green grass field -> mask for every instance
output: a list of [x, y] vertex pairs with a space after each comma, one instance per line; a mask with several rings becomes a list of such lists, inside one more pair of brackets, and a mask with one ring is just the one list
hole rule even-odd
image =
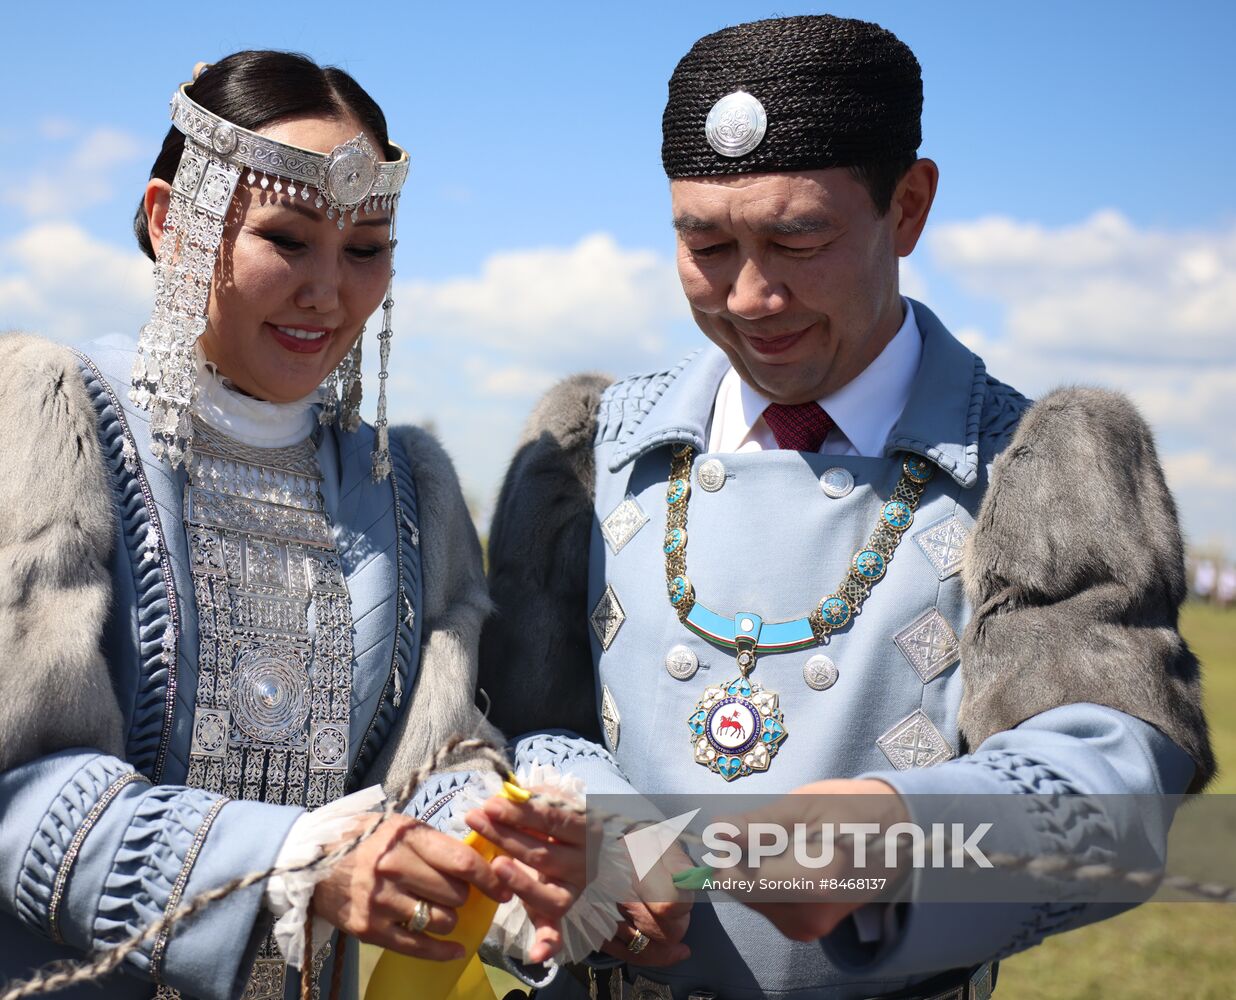
[[[997, 994], [998, 1000], [1094, 1000], [1111, 996], [1126, 1000], [1156, 1000], [1179, 995], [1194, 1000], [1230, 1000], [1236, 996], [1236, 906], [1211, 903], [1153, 902], [1108, 921], [1048, 939], [1045, 943], [1002, 963]], [[1181, 628], [1203, 665], [1205, 703], [1221, 773], [1209, 792], [1236, 794], [1236, 613], [1193, 605], [1187, 607]], [[362, 960], [363, 980], [376, 955], [369, 953]], [[502, 978], [499, 993], [517, 984]]]
[[[1001, 1000], [1088, 1000], [1109, 996], [1126, 1000], [1157, 1000], [1174, 995], [1199, 1000], [1229, 1000], [1236, 995], [1236, 906], [1211, 903], [1151, 902], [1114, 919], [1052, 938], [1002, 964], [997, 995]], [[1236, 612], [1193, 605], [1186, 608], [1181, 630], [1203, 664], [1205, 704], [1221, 773], [1209, 792], [1217, 794], [1236, 794]]]

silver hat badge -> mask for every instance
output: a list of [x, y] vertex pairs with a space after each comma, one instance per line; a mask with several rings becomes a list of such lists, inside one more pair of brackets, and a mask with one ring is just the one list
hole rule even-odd
[[743, 156], [757, 148], [765, 136], [767, 125], [766, 111], [760, 101], [752, 95], [739, 89], [723, 97], [714, 104], [707, 117], [705, 125], [705, 136], [710, 146], [720, 155], [733, 158]]

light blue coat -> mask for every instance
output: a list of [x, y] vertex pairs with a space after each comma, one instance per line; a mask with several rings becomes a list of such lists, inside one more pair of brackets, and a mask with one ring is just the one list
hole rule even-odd
[[[132, 350], [102, 345], [80, 363], [86, 391], [97, 413], [98, 434], [115, 501], [116, 531], [110, 567], [112, 602], [102, 646], [124, 722], [124, 751], [116, 756], [86, 747], [64, 749], [0, 772], [0, 981], [26, 977], [48, 962], [115, 946], [181, 903], [241, 875], [270, 866], [301, 808], [224, 799], [182, 784], [187, 773], [197, 674], [197, 620], [182, 517], [184, 474], [150, 458], [147, 414], [133, 409], [126, 397]], [[374, 484], [369, 476], [373, 430], [366, 425], [352, 435], [323, 427], [318, 448], [324, 496], [352, 601], [354, 635], [349, 782], [354, 789], [372, 782], [375, 761], [401, 716], [393, 695], [398, 677], [405, 711], [421, 665], [422, 616], [407, 613], [423, 606], [422, 568], [417, 491], [408, 455], [392, 433], [393, 479]], [[268, 927], [260, 884], [209, 908], [163, 945], [149, 940], [104, 984], [109, 998], [152, 997], [152, 978], [193, 996], [220, 1000], [239, 995], [255, 948]], [[446, 775], [425, 789], [412, 811], [460, 780]], [[467, 522], [471, 546], [453, 554], [480, 573], [474, 533]], [[100, 996], [88, 985], [57, 994], [66, 998]], [[126, 446], [140, 458], [137, 474], [125, 469]], [[0, 670], [20, 670], [21, 664], [0, 663]], [[449, 464], [446, 472], [463, 511]], [[71, 635], [77, 623], [64, 622], [63, 631]]]
[[[727, 359], [711, 346], [669, 371], [622, 380], [605, 392], [597, 415], [595, 513], [588, 563], [588, 611], [612, 588], [625, 617], [606, 649], [592, 633], [598, 710], [607, 688], [620, 718], [617, 745], [606, 748], [568, 734], [532, 734], [518, 742], [519, 758], [551, 759], [587, 780], [590, 793], [782, 793], [822, 778], [879, 777], [903, 794], [1007, 792], [1149, 794], [1184, 792], [1194, 769], [1190, 758], [1156, 729], [1123, 712], [1085, 703], [1049, 710], [959, 756], [958, 717], [963, 681], [956, 662], [925, 682], [893, 638], [934, 608], [960, 637], [970, 615], [957, 565], [927, 535], [953, 523], [963, 535], [973, 528], [993, 461], [1008, 442], [1029, 401], [988, 375], [981, 360], [950, 335], [931, 311], [912, 303], [923, 339], [922, 361], [907, 404], [880, 457], [848, 457], [778, 451], [709, 456], [707, 425]], [[675, 997], [706, 989], [726, 1000], [788, 995], [798, 999], [867, 997], [897, 990], [942, 970], [968, 966], [1033, 945], [1047, 934], [1109, 913], [1086, 905], [911, 905], [898, 908], [878, 941], [861, 945], [850, 921], [819, 943], [794, 943], [754, 911], [733, 902], [715, 904], [700, 894], [686, 938], [693, 957], [673, 967], [628, 970], [672, 987]], [[723, 616], [752, 611], [771, 623], [803, 616], [841, 581], [855, 552], [864, 545], [899, 476], [903, 452], [925, 457], [936, 467], [910, 527], [856, 619], [822, 648], [761, 656], [752, 678], [779, 693], [789, 735], [767, 771], [729, 782], [694, 761], [686, 723], [705, 687], [738, 677], [733, 654], [710, 645], [680, 624], [666, 597], [663, 550], [670, 446], [682, 443], [696, 449], [694, 472], [711, 457], [724, 463], [725, 485], [711, 493], [692, 475], [687, 570], [698, 600]], [[877, 744], [880, 737], [917, 710], [926, 713], [954, 758], [927, 768], [895, 769]], [[1161, 856], [1171, 805], [1149, 815], [1096, 818], [1081, 823], [1081, 847], [1151, 843]], [[1079, 849], [1060, 831], [1027, 823], [1010, 842], [984, 842], [984, 848], [1034, 854]], [[631, 497], [649, 520], [616, 552], [602, 535], [602, 521]], [[809, 688], [802, 669], [807, 658], [822, 651], [836, 663], [839, 678], [827, 691]], [[683, 681], [666, 671], [665, 656], [677, 644], [695, 652], [701, 668]], [[853, 491], [833, 499], [820, 486], [825, 471], [841, 468], [853, 476]], [[570, 977], [559, 976], [547, 996], [578, 989]]]

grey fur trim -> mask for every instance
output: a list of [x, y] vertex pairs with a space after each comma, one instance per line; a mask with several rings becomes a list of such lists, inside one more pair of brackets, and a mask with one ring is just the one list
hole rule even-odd
[[[600, 734], [587, 624], [587, 571], [595, 485], [594, 442], [598, 405], [611, 380], [604, 375], [586, 374], [569, 377], [550, 390], [530, 415], [499, 497], [489, 541], [489, 579], [491, 595], [500, 612], [488, 621], [482, 638], [481, 685], [493, 700], [492, 720], [509, 735], [549, 728], [566, 728], [600, 742]], [[576, 667], [568, 672], [540, 667], [555, 665]]]
[[[501, 735], [482, 716], [475, 703], [478, 645], [482, 623], [490, 611], [479, 542], [450, 459], [434, 437], [418, 427], [391, 427], [391, 435], [405, 447], [417, 491], [423, 583], [422, 606], [422, 642], [419, 665], [410, 700], [405, 706], [373, 768], [374, 780], [381, 780], [388, 792], [396, 791], [413, 769], [419, 767], [448, 737], [460, 733], [501, 741]], [[458, 761], [456, 767], [468, 767], [468, 761]]]
[[1008, 448], [996, 459], [975, 530], [968, 543], [964, 576], [974, 615], [962, 638], [964, 690], [958, 725], [969, 748], [1046, 710], [1069, 703], [1090, 702], [1122, 711], [1155, 726], [1192, 757], [1198, 769], [1190, 790], [1197, 791], [1213, 777], [1215, 766], [1201, 704], [1199, 663], [1177, 632], [1179, 607], [1185, 596], [1183, 546], [1173, 501], [1162, 474], [1150, 430], [1130, 402], [1119, 394], [1093, 389], [1065, 389], [1046, 396], [1025, 414]]
[[0, 771], [68, 747], [91, 747], [116, 756], [123, 754], [123, 718], [100, 646], [110, 602], [109, 560], [114, 540], [112, 495], [97, 436], [96, 414], [82, 382], [77, 359], [65, 348], [27, 334], [0, 334], [0, 594]]

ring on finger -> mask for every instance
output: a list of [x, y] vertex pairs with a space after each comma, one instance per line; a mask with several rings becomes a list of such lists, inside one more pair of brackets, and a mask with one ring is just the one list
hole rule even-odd
[[430, 904], [425, 899], [419, 899], [414, 909], [413, 916], [404, 922], [404, 927], [408, 930], [415, 933], [423, 932], [429, 924], [431, 916]]
[[628, 950], [633, 954], [638, 955], [651, 943], [651, 939], [641, 931], [636, 930], [631, 940], [628, 944]]

